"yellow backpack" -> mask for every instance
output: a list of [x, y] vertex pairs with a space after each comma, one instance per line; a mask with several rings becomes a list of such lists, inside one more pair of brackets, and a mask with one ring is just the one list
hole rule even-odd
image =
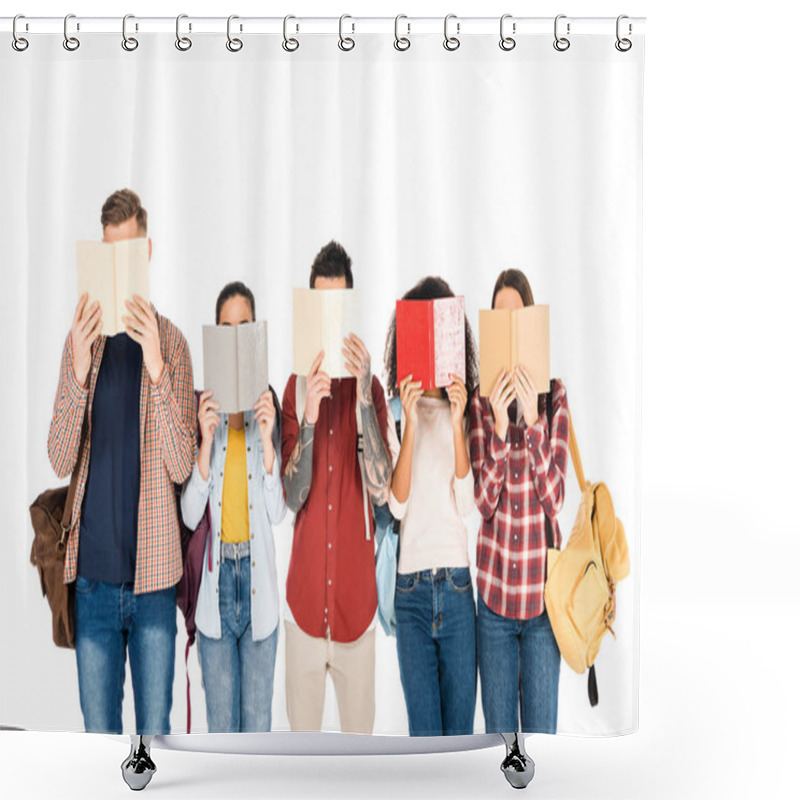
[[545, 605], [562, 657], [575, 672], [582, 674], [589, 668], [589, 698], [592, 706], [597, 705], [598, 697], [594, 664], [603, 636], [607, 630], [614, 634], [611, 626], [615, 617], [615, 586], [629, 574], [629, 554], [623, 524], [616, 518], [610, 492], [604, 483], [586, 483], [570, 414], [569, 443], [571, 457], [582, 494], [576, 520], [566, 545], [562, 551], [549, 548], [545, 592]]

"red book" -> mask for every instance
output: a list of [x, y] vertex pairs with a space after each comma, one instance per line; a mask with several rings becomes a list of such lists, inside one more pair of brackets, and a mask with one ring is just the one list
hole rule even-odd
[[452, 383], [451, 372], [465, 380], [465, 318], [463, 297], [428, 300], [398, 300], [396, 305], [397, 367], [397, 384], [410, 373], [415, 381], [421, 381], [423, 390], [448, 386]]

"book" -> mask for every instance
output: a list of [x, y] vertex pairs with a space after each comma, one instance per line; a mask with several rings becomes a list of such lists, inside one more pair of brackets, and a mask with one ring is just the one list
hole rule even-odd
[[293, 291], [293, 372], [298, 375], [307, 375], [314, 361], [322, 349], [325, 354], [320, 369], [333, 378], [352, 377], [346, 368], [343, 354], [344, 338], [351, 333], [358, 335], [360, 326], [360, 293], [354, 289], [315, 290], [296, 287]]
[[531, 374], [539, 394], [550, 391], [549, 305], [533, 305], [513, 310], [480, 310], [479, 319], [480, 352], [479, 359], [480, 394], [489, 397], [503, 367], [509, 372], [522, 363]]
[[466, 380], [464, 297], [449, 297], [430, 300], [398, 300], [396, 305], [397, 367], [398, 383], [409, 374], [413, 375], [413, 380], [421, 382], [423, 390], [446, 387], [452, 383], [451, 373]]
[[203, 354], [204, 388], [213, 392], [212, 399], [221, 405], [220, 412], [233, 413], [251, 409], [263, 392], [269, 388], [267, 322], [263, 320], [239, 325], [203, 325]]
[[136, 293], [149, 302], [149, 251], [147, 238], [134, 238], [111, 243], [88, 241], [78, 241], [76, 246], [78, 296], [88, 291], [89, 297], [87, 305], [95, 300], [100, 302], [103, 323], [101, 335], [113, 336], [126, 330], [121, 316], [130, 315], [124, 303]]

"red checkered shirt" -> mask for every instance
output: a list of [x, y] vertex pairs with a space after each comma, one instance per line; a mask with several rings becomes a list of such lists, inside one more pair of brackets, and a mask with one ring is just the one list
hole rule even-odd
[[[152, 385], [146, 367], [142, 367], [139, 404], [141, 465], [134, 592], [138, 594], [167, 588], [177, 583], [182, 575], [182, 558], [174, 483], [183, 483], [191, 473], [196, 453], [196, 410], [191, 359], [186, 339], [169, 320], [156, 312], [162, 357], [165, 365], [159, 384]], [[80, 460], [71, 530], [65, 555], [64, 582], [69, 583], [76, 579], [82, 503], [89, 471], [92, 405], [106, 337], [101, 335], [93, 344], [88, 387], [81, 387], [74, 376], [71, 339], [68, 334], [62, 356], [59, 380], [48, 438], [48, 456], [54, 470], [61, 479], [70, 476], [76, 464], [84, 415], [88, 422], [86, 438]]]
[[563, 504], [568, 450], [569, 421], [566, 391], [561, 381], [556, 380], [553, 387], [552, 406], [552, 429], [548, 430], [547, 412], [542, 402], [539, 419], [533, 426], [509, 424], [505, 443], [496, 435], [490, 400], [475, 393], [470, 403], [470, 456], [475, 479], [475, 499], [482, 518], [477, 547], [477, 584], [483, 600], [492, 611], [506, 618], [529, 619], [539, 616], [544, 608], [544, 588], [547, 552], [546, 517], [550, 519], [554, 546], [560, 549], [561, 537], [556, 517]]

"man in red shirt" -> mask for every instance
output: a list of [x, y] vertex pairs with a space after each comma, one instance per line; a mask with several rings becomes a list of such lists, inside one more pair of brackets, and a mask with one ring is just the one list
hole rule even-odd
[[[333, 379], [320, 369], [324, 353], [319, 354], [306, 378], [306, 399], [303, 417], [298, 421], [296, 406], [297, 375], [291, 375], [285, 390], [282, 407], [282, 470], [287, 503], [296, 514], [293, 543], [287, 582], [286, 661], [287, 710], [292, 730], [317, 730], [321, 729], [327, 671], [334, 681], [342, 732], [372, 733], [374, 719], [375, 626], [377, 615], [377, 594], [375, 572], [374, 522], [370, 513], [369, 530], [365, 530], [362, 478], [358, 457], [357, 413], [360, 417], [363, 433], [364, 473], [370, 500], [375, 504], [386, 503], [391, 472], [385, 398], [380, 382], [371, 374], [369, 353], [361, 340], [352, 333], [342, 341], [349, 378]], [[311, 270], [310, 287], [317, 290], [352, 288], [351, 259], [339, 243], [331, 242], [318, 253]]]

